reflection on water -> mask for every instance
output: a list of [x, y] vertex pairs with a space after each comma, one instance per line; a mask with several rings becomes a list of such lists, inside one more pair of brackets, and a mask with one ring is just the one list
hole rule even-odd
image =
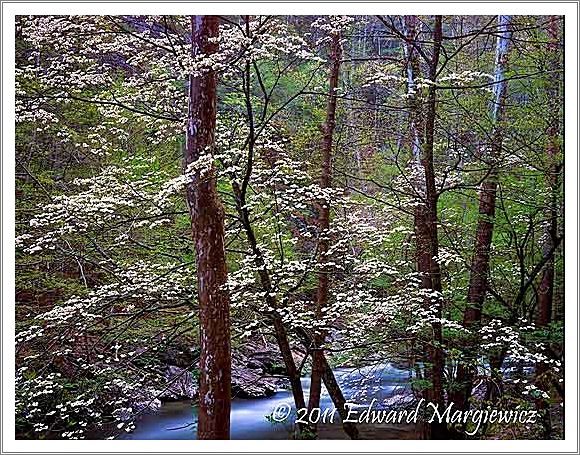
[[[394, 394], [409, 392], [409, 382], [412, 376], [410, 371], [397, 368], [389, 363], [359, 369], [347, 368], [336, 369], [335, 374], [347, 401], [363, 405], [375, 398], [379, 404], [387, 405]], [[234, 399], [232, 404], [231, 419], [231, 439], [289, 439], [293, 426], [290, 422], [282, 423], [273, 423], [267, 419], [278, 405], [284, 403], [294, 403], [290, 390], [282, 390], [267, 398], [251, 399]], [[145, 416], [137, 422], [137, 426], [133, 433], [125, 435], [124, 439], [154, 439], [165, 440], [196, 439], [197, 408], [188, 401], [165, 403], [159, 411]], [[321, 402], [321, 409], [333, 408], [333, 404], [324, 387]], [[303, 378], [302, 383], [305, 393], [309, 394], [310, 378]]]

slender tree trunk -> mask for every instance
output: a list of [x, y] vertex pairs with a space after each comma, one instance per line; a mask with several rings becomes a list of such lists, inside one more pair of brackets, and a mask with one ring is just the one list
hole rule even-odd
[[[489, 172], [481, 187], [479, 197], [479, 217], [475, 235], [475, 246], [470, 271], [470, 281], [467, 299], [467, 307], [464, 313], [463, 325], [467, 328], [475, 329], [481, 321], [482, 308], [487, 290], [487, 284], [489, 272], [490, 252], [494, 227], [495, 205], [498, 181], [497, 161], [502, 151], [503, 127], [507, 90], [507, 83], [505, 76], [508, 60], [509, 44], [511, 36], [511, 16], [498, 16], [498, 36], [496, 45], [494, 99], [492, 110], [493, 131], [491, 137], [490, 153], [488, 157]], [[467, 361], [459, 363], [457, 373], [457, 392], [454, 397], [455, 405], [462, 409], [467, 409], [475, 372], [474, 367], [468, 364], [476, 361], [474, 343], [470, 342], [467, 351]]]
[[417, 201], [414, 213], [414, 227], [416, 243], [416, 258], [417, 270], [421, 275], [423, 289], [430, 289], [432, 285], [431, 280], [431, 244], [428, 217], [428, 208], [426, 198], [426, 184], [424, 168], [421, 161], [424, 147], [425, 126], [424, 121], [425, 114], [422, 110], [422, 100], [417, 90], [416, 80], [420, 75], [420, 68], [416, 46], [418, 46], [417, 39], [417, 16], [404, 16], [403, 21], [404, 30], [407, 40], [404, 47], [405, 55], [407, 62], [407, 72], [408, 104], [409, 108], [412, 157], [412, 175], [413, 189]]
[[290, 383], [296, 408], [298, 409], [305, 408], [305, 403], [300, 374], [296, 365], [293, 357], [287, 332], [282, 320], [279, 316], [276, 315], [272, 317], [275, 332], [275, 337], [277, 342], [283, 359]]
[[[278, 303], [272, 291], [272, 284], [270, 276], [265, 266], [265, 261], [254, 232], [246, 199], [246, 194], [252, 172], [255, 137], [254, 119], [250, 93], [250, 67], [247, 63], [245, 73], [245, 82], [244, 87], [246, 108], [249, 122], [248, 155], [246, 173], [241, 184], [235, 180], [231, 182], [236, 201], [236, 207], [241, 220], [244, 231], [250, 247], [255, 258], [256, 267], [260, 280], [260, 284], [265, 293], [268, 306], [274, 309], [266, 315], [273, 321], [274, 335], [279, 346], [291, 385], [296, 408], [303, 409], [305, 405], [304, 395], [299, 370], [296, 366], [291, 350], [287, 332], [282, 319], [275, 309], [278, 307]], [[334, 405], [343, 416], [345, 399], [337, 384], [332, 370], [326, 361], [322, 352], [322, 375]], [[302, 331], [300, 335], [302, 343], [310, 350], [316, 341]], [[351, 424], [343, 423], [343, 427], [348, 435], [355, 440], [358, 435], [358, 430]], [[245, 16], [246, 28], [246, 35], [250, 37], [249, 16]], [[305, 428], [299, 427], [300, 432]]]
[[[416, 80], [420, 74], [418, 55], [417, 26], [418, 20], [416, 16], [404, 16], [403, 25], [406, 41], [403, 48], [407, 62], [407, 80], [410, 117], [410, 128], [412, 144], [412, 174], [413, 188], [417, 202], [414, 214], [414, 224], [416, 248], [416, 260], [417, 270], [421, 276], [421, 287], [431, 295], [425, 298], [425, 307], [433, 310], [433, 314], [436, 319], [431, 325], [432, 333], [426, 354], [428, 363], [426, 377], [431, 383], [431, 387], [426, 394], [426, 398], [431, 402], [442, 406], [444, 401], [443, 379], [444, 375], [444, 355], [442, 347], [442, 327], [438, 320], [441, 316], [441, 290], [440, 267], [437, 260], [438, 252], [438, 230], [437, 226], [438, 212], [438, 195], [435, 183], [434, 156], [433, 158], [437, 100], [436, 85], [430, 84], [424, 103], [417, 91]], [[442, 40], [442, 16], [435, 16], [432, 53], [430, 62], [428, 80], [436, 81]], [[435, 423], [425, 429], [426, 437], [431, 438], [446, 437], [446, 426]], [[431, 297], [434, 290], [438, 297]]]
[[[331, 367], [323, 354], [321, 358], [322, 361], [321, 370], [324, 383], [335, 408], [341, 417], [343, 429], [348, 436], [352, 439], [358, 439], [359, 434], [356, 425], [351, 422], [344, 422], [347, 420], [348, 410], [346, 406], [346, 400], [338, 383]], [[301, 340], [304, 346], [307, 347], [311, 345], [313, 341], [311, 336], [303, 329], [296, 329], [296, 333]]]
[[[332, 187], [332, 157], [333, 135], [335, 123], [337, 100], [337, 94], [340, 66], [341, 52], [340, 33], [333, 33], [330, 48], [329, 88], [325, 123], [322, 126], [323, 135], [322, 148], [322, 170], [320, 180], [320, 187], [325, 189]], [[329, 272], [325, 268], [329, 246], [328, 231], [330, 227], [330, 210], [329, 201], [322, 201], [319, 208], [318, 224], [319, 230], [319, 268], [315, 313], [318, 320], [322, 318], [322, 308], [326, 306], [328, 302], [329, 287], [330, 283]], [[309, 411], [320, 406], [320, 402], [324, 356], [322, 348], [326, 334], [317, 332], [314, 335], [314, 348], [312, 352], [312, 372], [308, 407]], [[316, 433], [316, 423], [311, 423], [311, 430]]]
[[[549, 199], [546, 210], [546, 224], [542, 249], [544, 257], [548, 258], [543, 270], [538, 293], [538, 305], [536, 319], [537, 327], [546, 327], [552, 322], [554, 279], [555, 274], [554, 265], [554, 251], [558, 234], [557, 213], [558, 173], [559, 175], [558, 158], [559, 148], [558, 144], [559, 126], [559, 80], [552, 75], [547, 87], [549, 103], [549, 123], [547, 129], [548, 143], [546, 148], [547, 178], [546, 184], [549, 195]], [[556, 71], [559, 66], [558, 41], [558, 16], [551, 16], [548, 28], [549, 41], [548, 45], [549, 63]], [[550, 417], [549, 408], [543, 399], [537, 399], [537, 407], [541, 415], [545, 438], [549, 438], [552, 428]], [[545, 364], [539, 363], [536, 368], [536, 380], [542, 390], [549, 388], [550, 382], [546, 377], [548, 369]]]
[[[300, 373], [293, 358], [286, 328], [279, 314], [275, 311], [267, 314], [272, 321], [274, 328], [274, 334], [283, 358], [291, 386], [296, 408], [305, 408], [305, 403], [303, 389], [301, 383]], [[265, 263], [251, 224], [249, 212], [244, 202], [246, 198], [242, 198], [240, 185], [234, 181], [232, 187], [237, 200], [237, 208], [252, 252], [256, 258], [256, 263], [261, 285], [266, 294], [268, 306], [274, 308], [278, 306], [275, 297], [271, 296], [272, 289], [270, 276], [264, 267]], [[333, 372], [323, 354], [322, 359], [322, 377], [334, 405], [342, 419], [346, 419], [345, 408], [346, 401], [339, 387]], [[348, 436], [352, 439], [358, 439], [358, 429], [351, 423], [343, 423], [343, 428]], [[299, 330], [298, 334], [303, 345], [309, 349], [315, 341], [303, 330]]]
[[[277, 312], [272, 312], [267, 315], [272, 321], [274, 328], [274, 334], [280, 350], [290, 382], [296, 408], [301, 409], [305, 408], [304, 395], [299, 371], [292, 355], [287, 331], [281, 318]], [[266, 294], [268, 306], [277, 309], [277, 301], [271, 294], [272, 287], [270, 277], [264, 266], [264, 261], [251, 224], [248, 210], [244, 203], [238, 202], [238, 211], [241, 216], [245, 233], [253, 253], [256, 258], [256, 263], [261, 285]], [[345, 406], [346, 401], [330, 367], [323, 354], [322, 361], [321, 375], [334, 405], [342, 419], [346, 419]], [[344, 431], [353, 439], [358, 439], [358, 430], [353, 424], [343, 423]], [[310, 348], [314, 342], [305, 331], [299, 331], [300, 338], [305, 347]], [[232, 186], [237, 199], [241, 201], [239, 197], [241, 189], [237, 182], [233, 182]]]
[[[256, 269], [260, 280], [260, 284], [265, 292], [265, 296], [267, 303], [270, 308], [277, 308], [278, 306], [276, 299], [272, 292], [272, 286], [270, 276], [265, 267], [265, 262], [253, 229], [250, 219], [250, 214], [246, 204], [245, 194], [237, 181], [232, 181], [232, 186], [236, 200], [237, 209], [241, 219], [243, 228], [251, 250], [255, 258]], [[298, 409], [306, 407], [300, 374], [293, 357], [286, 329], [280, 316], [275, 312], [267, 314], [272, 319], [274, 330], [274, 335], [282, 356], [290, 383], [296, 408]]]
[[332, 401], [340, 416], [342, 421], [343, 429], [348, 436], [352, 439], [358, 439], [359, 435], [358, 430], [355, 424], [351, 422], [346, 422], [348, 415], [348, 410], [346, 404], [346, 400], [338, 383], [332, 369], [323, 355], [322, 359], [323, 363], [323, 371], [322, 375], [325, 386], [330, 396]]
[[[550, 257], [544, 268], [538, 294], [538, 309], [536, 321], [538, 326], [546, 326], [551, 322], [552, 316], [554, 277], [554, 258], [553, 251], [557, 236], [557, 197], [559, 168], [557, 158], [559, 151], [558, 141], [559, 129], [559, 105], [558, 101], [559, 89], [559, 81], [551, 79], [547, 89], [550, 107], [550, 116], [547, 130], [548, 142], [546, 149], [546, 160], [548, 164], [547, 187], [550, 194], [550, 198], [546, 212], [547, 221], [544, 235], [543, 254]], [[548, 31], [549, 38], [548, 49], [550, 54], [551, 65], [557, 68], [559, 64], [558, 59], [558, 16], [551, 16]]]
[[[262, 252], [259, 247], [250, 219], [250, 214], [246, 199], [247, 191], [253, 168], [255, 140], [255, 129], [251, 93], [251, 66], [248, 61], [245, 66], [244, 79], [244, 95], [249, 127], [247, 167], [243, 180], [240, 184], [235, 179], [231, 182], [236, 201], [236, 207], [241, 220], [244, 231], [250, 247], [255, 258], [255, 262], [261, 285], [265, 292], [267, 304], [271, 308], [277, 308], [277, 301], [272, 292], [272, 284]], [[279, 315], [274, 311], [269, 314], [273, 322], [274, 334], [282, 356], [289, 379], [296, 407], [301, 408], [305, 407], [304, 395], [299, 372], [293, 357], [287, 332]], [[251, 40], [250, 15], [244, 16], [246, 37]], [[302, 432], [302, 426], [298, 429]]]
[[[200, 332], [200, 380], [198, 422], [198, 439], [229, 439], [230, 431], [231, 383], [231, 367], [229, 297], [223, 286], [228, 281], [224, 243], [224, 212], [216, 188], [215, 172], [212, 166], [206, 173], [196, 172], [191, 183], [187, 187], [187, 200], [190, 213], [196, 253]], [[189, 76], [189, 98], [185, 163], [186, 168], [207, 153], [213, 153], [215, 142], [216, 100], [216, 74], [212, 70], [200, 76]], [[191, 16], [192, 53], [212, 54], [217, 52], [217, 44], [208, 40], [218, 36], [218, 16]]]
[[511, 16], [498, 16], [499, 35], [497, 41], [495, 71], [494, 102], [492, 109], [494, 128], [492, 135], [491, 152], [489, 159], [490, 172], [487, 179], [483, 182], [479, 197], [479, 218], [475, 238], [475, 249], [471, 267], [470, 284], [468, 292], [468, 306], [464, 315], [464, 325], [469, 326], [481, 320], [481, 312], [486, 291], [489, 271], [489, 256], [493, 231], [495, 211], [495, 203], [498, 176], [497, 167], [497, 160], [502, 150], [503, 130], [503, 121], [505, 109], [505, 101], [507, 93], [507, 83], [505, 75], [508, 59], [509, 42], [511, 35], [510, 29]]
[[[407, 85], [407, 89], [409, 113], [409, 122], [411, 135], [413, 162], [414, 170], [419, 169], [423, 142], [422, 133], [423, 127], [422, 123], [421, 100], [420, 94], [417, 91], [416, 79], [420, 76], [420, 69], [418, 53], [415, 47], [419, 45], [417, 42], [417, 29], [418, 17], [412, 16], [403, 16], [403, 27], [406, 40], [405, 44], [403, 48], [406, 61]], [[421, 173], [417, 172], [414, 176], [415, 191], [419, 194], [424, 194], [424, 190], [419, 190], [425, 186], [424, 182], [424, 178], [419, 178]]]
[[[444, 359], [442, 331], [441, 323], [439, 322], [442, 312], [440, 267], [437, 259], [438, 255], [438, 229], [437, 225], [438, 215], [437, 209], [438, 195], [435, 182], [434, 159], [434, 145], [436, 106], [436, 85], [430, 83], [427, 98], [427, 108], [425, 124], [425, 135], [423, 151], [421, 159], [425, 175], [425, 185], [426, 219], [429, 246], [425, 245], [422, 254], [429, 253], [428, 258], [422, 258], [425, 262], [429, 261], [429, 272], [428, 277], [424, 278], [424, 289], [429, 289], [436, 292], [435, 302], [430, 297], [428, 304], [434, 307], [434, 315], [436, 320], [432, 323], [432, 342], [429, 347], [429, 356], [431, 365], [429, 371], [429, 378], [433, 384], [429, 396], [429, 401], [443, 405], [444, 401], [443, 383], [444, 371]], [[442, 16], [439, 15], [435, 17], [432, 57], [429, 70], [429, 79], [435, 83], [437, 76], [438, 66], [442, 40]], [[444, 437], [446, 433], [444, 424], [440, 427], [433, 428], [432, 438]]]
[[[305, 408], [304, 392], [302, 386], [300, 374], [293, 357], [287, 332], [282, 320], [278, 313], [269, 314], [273, 322], [274, 330], [274, 334], [283, 359], [290, 383], [296, 408]], [[266, 298], [268, 306], [272, 308], [277, 308], [278, 306], [276, 299], [272, 294], [272, 286], [270, 277], [265, 267], [265, 263], [250, 221], [250, 216], [245, 204], [240, 205], [242, 216], [242, 220], [249, 243], [256, 260], [256, 266], [260, 280], [260, 284], [266, 293]], [[239, 188], [234, 192], [239, 195]], [[237, 182], [233, 185], [237, 187]]]

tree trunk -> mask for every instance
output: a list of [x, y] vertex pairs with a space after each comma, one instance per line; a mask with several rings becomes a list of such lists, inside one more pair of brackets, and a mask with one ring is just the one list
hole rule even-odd
[[[290, 382], [296, 409], [305, 409], [304, 395], [299, 371], [293, 358], [286, 328], [279, 314], [275, 311], [267, 314], [272, 321], [274, 328], [274, 334], [280, 350]], [[232, 185], [237, 201], [238, 211], [241, 216], [246, 236], [256, 260], [256, 268], [258, 272], [261, 286], [265, 292], [268, 305], [273, 308], [277, 308], [277, 303], [275, 297], [271, 296], [271, 281], [268, 272], [264, 267], [264, 261], [251, 225], [248, 210], [240, 198], [241, 189], [238, 183], [234, 181]], [[346, 419], [345, 406], [346, 401], [335, 378], [334, 373], [322, 353], [321, 376], [326, 386], [332, 401], [342, 419]], [[351, 439], [358, 439], [358, 429], [352, 424], [343, 422], [343, 428]], [[313, 341], [304, 330], [299, 330], [298, 334], [304, 346], [310, 349]]]
[[[343, 429], [348, 436], [352, 439], [358, 439], [359, 434], [356, 425], [351, 422], [345, 422], [348, 412], [346, 405], [346, 400], [342, 392], [330, 365], [323, 354], [321, 358], [321, 365], [322, 379], [324, 383], [335, 408], [341, 417]], [[307, 347], [311, 345], [313, 341], [311, 336], [303, 329], [297, 329], [296, 332], [305, 347]]]
[[[537, 326], [546, 326], [552, 321], [552, 311], [554, 280], [554, 258], [553, 251], [557, 236], [557, 195], [559, 170], [557, 160], [557, 156], [559, 152], [558, 140], [559, 130], [559, 105], [558, 101], [559, 91], [559, 80], [551, 79], [547, 88], [549, 103], [549, 124], [547, 129], [548, 143], [546, 149], [546, 160], [548, 165], [547, 174], [547, 187], [550, 194], [550, 199], [546, 211], [546, 227], [544, 235], [543, 254], [550, 257], [544, 268], [538, 294], [538, 311], [536, 320]], [[552, 66], [556, 69], [559, 65], [558, 58], [558, 16], [551, 16], [548, 31], [549, 38], [548, 49]]]
[[[425, 262], [424, 267], [429, 263], [429, 275], [423, 279], [423, 288], [437, 292], [436, 302], [432, 297], [427, 298], [427, 304], [434, 308], [433, 314], [436, 319], [432, 324], [432, 341], [429, 346], [428, 352], [431, 365], [428, 372], [432, 387], [428, 396], [429, 401], [443, 406], [444, 400], [443, 386], [444, 368], [444, 359], [442, 329], [440, 320], [442, 312], [440, 267], [437, 259], [438, 255], [438, 229], [437, 225], [438, 215], [437, 209], [438, 195], [435, 182], [434, 159], [434, 145], [436, 106], [436, 85], [430, 83], [427, 98], [427, 110], [425, 124], [425, 135], [421, 161], [425, 175], [425, 190], [426, 220], [428, 239], [428, 245], [424, 245], [421, 260]], [[433, 38], [433, 46], [432, 57], [429, 68], [429, 79], [434, 82], [436, 80], [442, 40], [442, 16], [438, 15], [435, 19]], [[431, 428], [431, 438], [446, 437], [446, 425], [437, 424]]]
[[[482, 184], [479, 196], [479, 217], [475, 235], [475, 242], [474, 253], [470, 270], [470, 281], [467, 299], [467, 307], [464, 313], [463, 325], [467, 328], [475, 329], [481, 321], [482, 308], [487, 290], [487, 284], [489, 272], [490, 252], [493, 234], [495, 210], [495, 204], [498, 181], [497, 161], [502, 151], [503, 127], [507, 90], [507, 83], [505, 76], [508, 60], [509, 44], [511, 36], [511, 16], [498, 16], [498, 35], [496, 47], [495, 68], [494, 101], [492, 107], [493, 132], [491, 136], [490, 153], [488, 157], [489, 172], [487, 177]], [[459, 363], [457, 373], [457, 392], [454, 398], [456, 408], [467, 409], [475, 372], [471, 363], [475, 362], [475, 343], [468, 342], [466, 361]]]
[[[414, 227], [416, 247], [416, 267], [421, 276], [422, 289], [432, 289], [431, 263], [432, 259], [431, 248], [431, 233], [429, 227], [429, 216], [427, 200], [426, 177], [422, 162], [423, 153], [426, 145], [424, 140], [426, 132], [423, 120], [425, 114], [421, 109], [423, 103], [420, 95], [417, 91], [416, 80], [420, 75], [420, 68], [417, 51], [415, 47], [419, 45], [417, 41], [417, 26], [418, 20], [417, 16], [403, 16], [403, 27], [406, 39], [403, 49], [406, 57], [407, 87], [411, 141], [412, 161], [412, 175], [413, 189], [416, 200], [416, 206], [414, 212]], [[434, 106], [429, 105], [429, 111], [434, 115]], [[426, 305], [431, 305], [427, 300]], [[433, 129], [429, 132], [433, 135]]]
[[[229, 296], [223, 287], [227, 279], [227, 272], [224, 242], [224, 212], [216, 188], [215, 172], [212, 165], [208, 172], [201, 173], [197, 170], [187, 188], [187, 197], [196, 252], [200, 334], [200, 380], [198, 422], [198, 439], [229, 439], [230, 431], [231, 383], [231, 370]], [[216, 74], [211, 71], [199, 76], [189, 76], [189, 97], [185, 163], [186, 168], [207, 153], [213, 153], [216, 115]], [[191, 16], [192, 53], [212, 54], [217, 52], [217, 44], [208, 40], [218, 35], [218, 16]]]
[[348, 410], [346, 406], [346, 401], [332, 369], [323, 355], [322, 357], [323, 364], [322, 367], [322, 376], [324, 383], [333, 403], [341, 418], [344, 432], [352, 439], [358, 439], [359, 434], [356, 425], [351, 422], [345, 422], [348, 415]]
[[[265, 263], [251, 224], [248, 210], [244, 203], [245, 199], [240, 198], [240, 188], [237, 182], [233, 182], [234, 193], [238, 200], [238, 210], [241, 216], [244, 228], [252, 253], [255, 257], [256, 268], [260, 279], [260, 283], [266, 294], [266, 300], [269, 307], [274, 308], [278, 307], [276, 299], [272, 294], [272, 287], [270, 277], [265, 267]], [[299, 373], [292, 355], [286, 329], [279, 317], [273, 317], [275, 337], [278, 343], [292, 387], [295, 403], [297, 407], [305, 407], [304, 397]]]
[[[251, 92], [251, 65], [248, 61], [245, 66], [244, 79], [244, 95], [249, 127], [247, 164], [245, 174], [241, 183], [233, 179], [231, 183], [235, 198], [237, 211], [250, 248], [255, 258], [255, 263], [262, 288], [265, 292], [265, 298], [269, 307], [275, 309], [267, 315], [273, 320], [274, 335], [279, 347], [290, 383], [296, 407], [301, 408], [305, 407], [304, 395], [299, 371], [293, 357], [287, 332], [279, 315], [275, 310], [278, 306], [276, 298], [272, 291], [272, 284], [262, 252], [259, 247], [250, 219], [250, 214], [246, 199], [247, 191], [253, 169], [254, 157], [254, 151], [256, 137]], [[244, 16], [246, 37], [251, 38], [250, 15]], [[303, 427], [298, 427], [301, 432]]]
[[281, 318], [279, 317], [272, 317], [275, 333], [275, 337], [277, 342], [283, 359], [290, 383], [296, 408], [299, 409], [305, 408], [305, 403], [300, 374], [294, 360], [291, 349], [286, 329]]
[[[329, 88], [325, 123], [322, 126], [323, 135], [322, 148], [322, 159], [320, 183], [320, 188], [332, 188], [332, 157], [333, 135], [335, 123], [337, 100], [337, 92], [340, 67], [341, 51], [340, 34], [337, 32], [332, 34], [332, 40], [330, 46], [330, 58], [331, 64], [329, 72]], [[322, 308], [327, 306], [330, 281], [328, 272], [325, 268], [329, 246], [328, 232], [330, 225], [330, 210], [329, 201], [324, 200], [320, 205], [318, 218], [319, 236], [318, 248], [319, 252], [319, 267], [315, 314], [319, 321], [322, 316]], [[326, 334], [317, 332], [314, 336], [314, 348], [312, 352], [312, 372], [308, 407], [309, 411], [320, 406], [321, 388], [323, 371], [324, 353], [322, 349]], [[316, 432], [316, 423], [311, 423], [311, 431]]]
[[[549, 199], [546, 210], [546, 224], [542, 249], [544, 257], [548, 258], [543, 270], [538, 293], [538, 305], [536, 319], [537, 327], [546, 327], [552, 322], [554, 279], [555, 274], [554, 265], [554, 251], [558, 234], [557, 213], [558, 173], [559, 175], [558, 158], [559, 148], [558, 144], [559, 126], [559, 80], [552, 75], [547, 88], [549, 108], [549, 115], [547, 131], [548, 143], [546, 148], [547, 178], [546, 184], [549, 195]], [[557, 70], [559, 66], [558, 45], [558, 16], [551, 16], [548, 29], [549, 40], [548, 45], [549, 63], [553, 69]], [[541, 415], [544, 437], [548, 439], [552, 428], [549, 409], [544, 399], [537, 399], [537, 408]], [[536, 368], [536, 380], [540, 389], [545, 390], [550, 387], [550, 382], [546, 376], [548, 369], [545, 364], [539, 363]]]
[[[421, 289], [428, 291], [436, 291], [437, 297], [425, 297], [425, 307], [433, 310], [433, 314], [436, 319], [431, 325], [432, 335], [428, 341], [426, 378], [432, 383], [426, 394], [428, 401], [442, 405], [444, 401], [443, 383], [444, 371], [444, 359], [442, 331], [441, 323], [437, 319], [441, 318], [441, 290], [440, 267], [437, 260], [438, 252], [438, 230], [437, 226], [438, 212], [438, 195], [435, 182], [434, 159], [433, 155], [434, 149], [435, 122], [437, 101], [435, 84], [430, 84], [427, 94], [427, 98], [424, 102], [417, 91], [416, 80], [420, 75], [420, 68], [417, 48], [420, 44], [417, 39], [417, 26], [418, 20], [416, 16], [404, 16], [403, 27], [406, 41], [403, 48], [407, 62], [408, 105], [410, 114], [410, 125], [412, 157], [412, 178], [414, 194], [417, 202], [414, 213], [414, 225], [416, 248], [416, 266], [421, 278]], [[436, 81], [442, 40], [442, 16], [435, 16], [432, 56], [429, 62], [429, 71], [428, 80]], [[446, 427], [435, 423], [425, 428], [426, 437], [433, 438], [446, 437]], [[422, 106], [426, 106], [426, 111], [422, 112]]]
[[[265, 266], [264, 258], [258, 244], [250, 218], [250, 214], [246, 200], [246, 194], [252, 170], [255, 136], [250, 89], [250, 67], [247, 63], [245, 75], [245, 100], [249, 123], [248, 158], [246, 173], [241, 184], [234, 180], [231, 182], [236, 201], [236, 208], [240, 217], [245, 234], [255, 259], [256, 268], [262, 288], [265, 292], [265, 297], [269, 307], [276, 309], [278, 305], [277, 299], [272, 293], [272, 285], [270, 276]], [[301, 409], [305, 408], [305, 403], [303, 389], [301, 383], [300, 372], [296, 366], [291, 350], [287, 331], [279, 313], [275, 310], [266, 314], [272, 321], [274, 329], [274, 335], [277, 341], [289, 377], [296, 408]], [[342, 413], [344, 409], [345, 399], [337, 384], [332, 370], [324, 358], [324, 354], [321, 350], [321, 361], [318, 367], [322, 377], [326, 384], [335, 407]], [[358, 431], [353, 425], [348, 423], [342, 425], [349, 436], [355, 440], [358, 435]], [[305, 346], [310, 350], [316, 341], [303, 332], [301, 335], [301, 339]], [[247, 36], [250, 36], [249, 21], [249, 16], [245, 16]], [[334, 103], [336, 106], [336, 95], [333, 90], [331, 94], [335, 97]], [[336, 64], [340, 64], [340, 55], [336, 60]], [[332, 132], [331, 130], [330, 149], [332, 145]], [[299, 427], [300, 432], [305, 428]], [[335, 111], [335, 107], [331, 109]]]
[[[270, 276], [265, 267], [265, 262], [257, 241], [250, 219], [250, 214], [246, 204], [245, 194], [237, 181], [232, 181], [232, 186], [236, 200], [236, 204], [249, 245], [255, 260], [256, 269], [260, 280], [260, 284], [265, 292], [265, 298], [269, 307], [274, 308], [278, 307], [277, 301], [274, 295], [272, 295], [272, 286]], [[273, 323], [274, 331], [274, 335], [282, 356], [291, 387], [296, 408], [299, 409], [306, 407], [300, 374], [293, 357], [287, 332], [282, 320], [278, 313], [274, 312], [268, 314]]]
[[[417, 90], [416, 78], [420, 77], [420, 69], [418, 53], [415, 47], [418, 45], [417, 36], [417, 16], [403, 16], [403, 28], [406, 39], [405, 44], [403, 48], [406, 61], [407, 85], [407, 89], [409, 113], [413, 164], [415, 170], [419, 170], [423, 138], [422, 137], [422, 125], [421, 98]], [[418, 189], [424, 188], [424, 178], [419, 178], [421, 173], [417, 172], [414, 176], [415, 191], [420, 195], [425, 192]]]

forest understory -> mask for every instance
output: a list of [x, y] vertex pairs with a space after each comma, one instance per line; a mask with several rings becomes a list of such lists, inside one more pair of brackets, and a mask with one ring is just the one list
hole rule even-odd
[[[120, 16], [17, 16], [16, 25], [16, 436], [21, 439], [347, 439], [562, 439], [564, 423], [564, 207], [563, 180], [564, 22], [562, 16]], [[427, 406], [413, 423], [349, 423], [348, 410], [370, 407], [378, 411], [410, 412], [422, 403], [453, 409], [451, 421], [430, 421]], [[479, 422], [467, 417], [492, 410], [526, 412], [535, 419]], [[301, 413], [319, 415], [334, 408], [339, 418], [332, 425], [317, 418], [296, 422]], [[282, 401], [293, 411], [280, 424], [277, 413]]]

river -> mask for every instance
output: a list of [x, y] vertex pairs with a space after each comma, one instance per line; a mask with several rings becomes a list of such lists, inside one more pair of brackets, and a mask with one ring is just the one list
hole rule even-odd
[[[394, 398], [400, 398], [400, 403], [410, 400], [409, 391], [412, 374], [409, 370], [401, 369], [390, 363], [362, 368], [337, 368], [335, 374], [347, 401], [363, 406], [376, 399], [377, 407], [392, 405]], [[237, 398], [232, 401], [231, 420], [231, 439], [290, 439], [293, 425], [288, 421], [284, 423], [275, 423], [268, 419], [278, 405], [294, 403], [290, 390], [279, 390], [269, 398], [243, 399]], [[189, 401], [165, 402], [159, 411], [145, 415], [136, 424], [136, 429], [131, 433], [124, 435], [122, 439], [135, 439], [176, 440], [196, 438], [197, 409]], [[324, 386], [321, 401], [321, 409], [333, 409], [333, 405]], [[302, 383], [306, 395], [309, 390], [310, 378], [303, 378]]]

